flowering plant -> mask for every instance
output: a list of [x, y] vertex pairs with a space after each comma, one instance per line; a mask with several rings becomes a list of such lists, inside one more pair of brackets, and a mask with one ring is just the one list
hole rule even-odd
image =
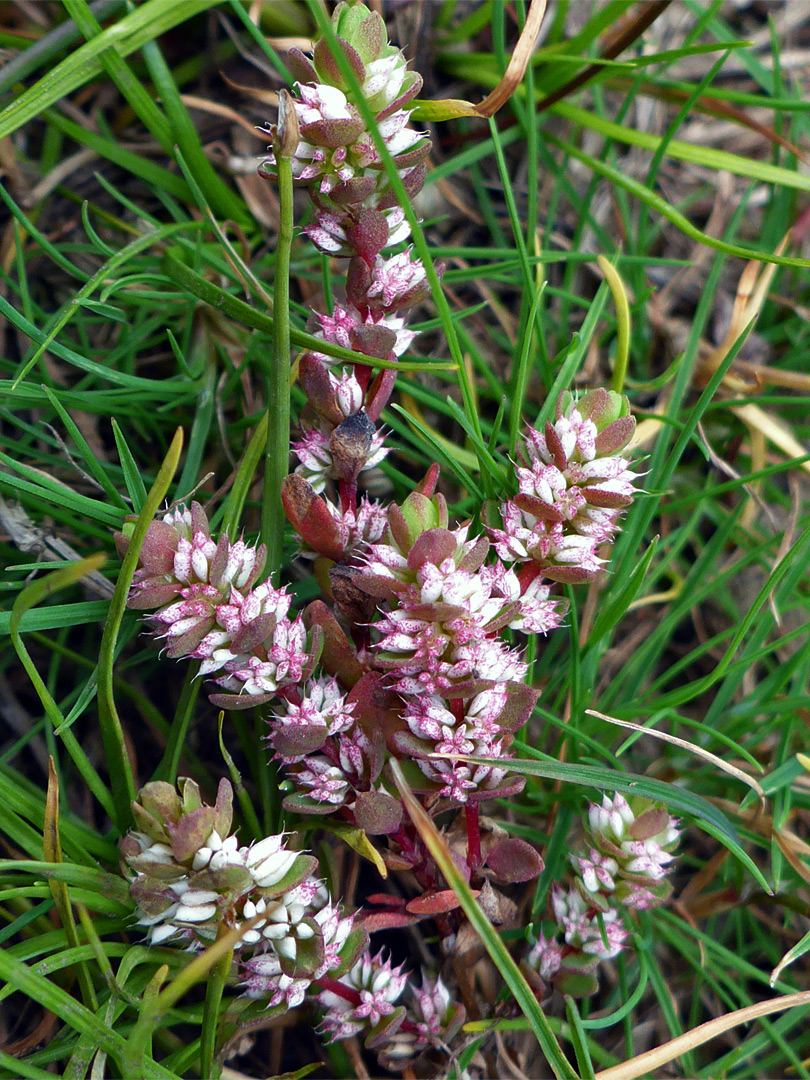
[[[202, 505], [176, 506], [148, 526], [128, 604], [146, 614], [169, 658], [196, 660], [213, 704], [227, 711], [260, 708], [268, 752], [283, 776], [283, 809], [337, 831], [419, 891], [411, 900], [373, 894], [361, 911], [347, 914], [326, 893], [312, 856], [294, 851], [280, 834], [242, 846], [231, 828], [230, 787], [222, 784], [215, 807], [205, 807], [194, 783], [146, 785], [136, 806], [138, 828], [121, 845], [133, 897], [152, 944], [182, 940], [195, 949], [234, 930], [241, 984], [248, 998], [276, 1010], [312, 1003], [328, 1040], [361, 1036], [388, 1067], [404, 1068], [422, 1054], [445, 1051], [465, 1019], [465, 1010], [438, 972], [422, 971], [419, 987], [407, 965], [369, 947], [368, 934], [432, 918], [450, 950], [467, 924], [425, 837], [403, 806], [391, 762], [397, 761], [430, 818], [444, 820], [469, 887], [495, 911], [509, 910], [508, 890], [538, 877], [545, 865], [539, 851], [481, 814], [482, 804], [521, 793], [526, 777], [510, 768], [515, 736], [530, 720], [540, 692], [529, 680], [525, 641], [557, 631], [568, 611], [560, 586], [595, 581], [636, 489], [630, 447], [635, 425], [626, 396], [604, 389], [560, 394], [552, 420], [523, 429], [510, 491], [483, 507], [482, 521], [453, 519], [434, 464], [401, 502], [385, 504], [362, 490], [363, 481], [392, 450], [378, 421], [397, 384], [397, 364], [417, 336], [406, 325], [407, 311], [430, 296], [426, 268], [409, 246], [410, 224], [393, 193], [385, 155], [412, 199], [424, 184], [430, 142], [410, 124], [409, 105], [421, 86], [375, 12], [341, 3], [332, 17], [332, 41], [318, 41], [311, 59], [294, 49], [288, 60], [298, 80], [295, 98], [283, 97], [264, 177], [289, 176], [309, 193], [315, 217], [304, 233], [324, 255], [346, 262], [345, 297], [310, 318], [315, 341], [352, 350], [357, 359], [345, 364], [312, 347], [298, 359], [297, 378], [306, 400], [291, 446], [296, 462], [278, 491], [287, 518], [298, 538], [301, 566], [312, 570], [323, 595], [298, 611], [288, 588], [265, 574], [266, 546], [214, 533]], [[616, 956], [629, 941], [628, 913], [664, 902], [677, 829], [661, 807], [632, 807], [619, 795], [591, 809], [583, 851], [571, 856], [575, 885], [553, 885], [550, 906], [563, 941], [540, 930], [522, 965], [537, 993], [593, 994], [596, 966]], [[116, 536], [120, 552], [128, 551], [132, 528]]]

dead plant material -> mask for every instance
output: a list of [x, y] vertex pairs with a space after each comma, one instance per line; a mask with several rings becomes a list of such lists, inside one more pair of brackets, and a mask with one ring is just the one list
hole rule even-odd
[[766, 802], [765, 794], [760, 784], [745, 772], [714, 754], [695, 744], [657, 729], [618, 719], [590, 709], [585, 709], [586, 714], [644, 735], [650, 735], [661, 740], [685, 749], [739, 780], [754, 790], [760, 800], [761, 808], [765, 810]]
[[418, 103], [427, 118], [432, 118], [433, 114], [459, 117], [464, 116], [488, 119], [494, 116], [513, 94], [522, 81], [531, 58], [546, 9], [547, 0], [532, 0], [524, 26], [504, 74], [497, 86], [477, 105], [465, 100], [447, 99], [443, 101]]
[[522, 80], [534, 49], [535, 44], [546, 9], [546, 0], [532, 0], [525, 24], [503, 77], [497, 87], [479, 103], [476, 109], [477, 115], [488, 118], [494, 115], [512, 95]]
[[253, 125], [243, 118], [236, 110], [217, 102], [213, 102], [195, 95], [183, 94], [179, 97], [183, 103], [189, 107], [225, 118], [245, 129], [253, 136], [265, 142], [267, 137]]
[[731, 1012], [707, 1022], [688, 1032], [628, 1061], [597, 1073], [595, 1080], [634, 1080], [658, 1069], [688, 1052], [741, 1025], [769, 1015], [802, 1005], [810, 1004], [810, 991], [801, 992], [762, 1002]]

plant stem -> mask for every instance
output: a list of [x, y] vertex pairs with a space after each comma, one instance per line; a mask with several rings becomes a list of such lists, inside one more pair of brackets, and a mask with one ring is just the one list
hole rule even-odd
[[280, 222], [276, 256], [274, 294], [274, 319], [273, 323], [274, 351], [272, 368], [267, 383], [267, 438], [265, 450], [265, 477], [262, 510], [261, 534], [268, 551], [267, 563], [269, 576], [277, 575], [280, 566], [283, 535], [283, 514], [281, 508], [281, 484], [288, 471], [290, 435], [290, 397], [289, 388], [290, 360], [289, 293], [290, 252], [293, 233], [293, 201], [292, 168], [290, 160], [278, 155], [277, 169], [280, 210]]
[[220, 1005], [226, 980], [230, 972], [233, 960], [234, 950], [230, 949], [220, 959], [214, 967], [207, 985], [201, 1033], [200, 1052], [200, 1068], [202, 1077], [218, 1080], [220, 1071], [214, 1060], [215, 1057]]
[[465, 804], [465, 817], [467, 832], [468, 849], [467, 854], [467, 861], [470, 871], [474, 872], [480, 867], [481, 861], [480, 829], [479, 816], [479, 805]]

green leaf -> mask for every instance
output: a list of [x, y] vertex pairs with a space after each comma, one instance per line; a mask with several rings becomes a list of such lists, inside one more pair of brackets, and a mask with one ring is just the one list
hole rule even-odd
[[374, 846], [364, 831], [347, 823], [335, 822], [328, 819], [324, 819], [317, 822], [317, 828], [337, 836], [350, 847], [364, 858], [372, 863], [383, 878], [387, 878], [388, 870], [380, 852]]
[[[53, 756], [49, 756], [48, 765], [48, 783], [46, 797], [43, 831], [43, 853], [46, 861], [58, 864], [62, 862], [62, 852], [60, 835], [59, 790], [59, 779]], [[63, 881], [53, 878], [48, 883], [69, 946], [75, 949], [79, 944], [78, 934], [67, 885]], [[94, 1011], [99, 1007], [91, 977], [85, 963], [81, 961], [76, 968], [82, 998], [86, 1006]]]
[[[17, 629], [21, 632], [38, 631], [98, 622], [104, 619], [109, 608], [108, 601], [100, 600], [50, 606], [24, 612], [17, 623]], [[12, 612], [0, 612], [0, 636], [10, 634]]]
[[134, 256], [165, 238], [193, 227], [193, 223], [183, 222], [164, 226], [159, 229], [140, 236], [116, 253], [84, 284], [76, 295], [66, 304], [55, 318], [47, 335], [33, 354], [22, 366], [16, 377], [12, 390], [23, 380], [28, 372], [50, 346], [60, 331], [80, 308], [80, 304], [121, 266]]
[[[55, 729], [62, 726], [64, 719], [57, 705], [41, 677], [20, 636], [20, 623], [25, 612], [37, 605], [48, 596], [79, 581], [88, 573], [101, 567], [107, 559], [103, 553], [69, 564], [63, 569], [54, 571], [35, 581], [21, 592], [14, 603], [9, 620], [9, 633], [14, 647], [39, 697], [46, 715]], [[62, 733], [63, 741], [85, 782], [108, 814], [112, 806], [108, 791], [73, 734], [68, 729]]]
[[98, 500], [72, 491], [68, 486], [53, 479], [46, 474], [20, 463], [8, 455], [0, 452], [0, 461], [15, 473], [0, 472], [0, 485], [8, 489], [27, 492], [34, 496], [35, 502], [50, 504], [62, 510], [68, 509], [113, 528], [120, 527], [124, 516], [123, 511], [113, 509]]
[[97, 456], [92, 450], [73, 419], [63, 405], [56, 392], [49, 387], [43, 386], [42, 388], [61, 420], [81, 456], [82, 464], [101, 487], [110, 501], [114, 503], [126, 513], [129, 512], [129, 507], [107, 475]]
[[742, 848], [735, 830], [725, 815], [705, 799], [683, 788], [653, 778], [598, 766], [564, 763], [550, 760], [516, 759], [499, 759], [480, 757], [474, 759], [459, 755], [457, 760], [465, 760], [501, 769], [506, 764], [510, 770], [524, 776], [531, 776], [577, 784], [582, 786], [647, 798], [693, 818], [744, 864], [767, 893], [772, 896], [772, 890], [757, 866]]
[[609, 600], [603, 595], [602, 606], [590, 632], [583, 656], [613, 629], [626, 612], [641, 587], [658, 544], [658, 537], [655, 537], [639, 560], [631, 575], [619, 588], [615, 595]]
[[128, 911], [132, 910], [127, 883], [120, 877], [91, 867], [73, 863], [41, 860], [3, 859], [0, 863], [0, 874], [29, 874], [36, 878], [45, 878], [86, 889], [101, 894], [120, 905]]
[[146, 489], [141, 474], [124, 436], [115, 418], [111, 418], [111, 424], [122, 468], [124, 479], [133, 508], [136, 513], [140, 513], [146, 498]]
[[151, 39], [142, 46], [142, 53], [168, 119], [173, 139], [212, 208], [221, 217], [231, 219], [243, 228], [249, 228], [255, 224], [241, 196], [224, 182], [204, 153], [197, 131], [182, 100], [174, 78], [153, 35]]
[[[144, 125], [154, 136], [167, 153], [171, 153], [173, 143], [170, 125], [144, 86], [118, 52], [117, 47], [113, 44], [98, 54], [99, 63]], [[104, 32], [85, 0], [63, 0], [66, 11], [88, 41]]]
[[256, 425], [237, 469], [233, 484], [224, 506], [223, 529], [233, 540], [237, 539], [241, 529], [241, 516], [248, 493], [253, 482], [258, 465], [263, 456], [266, 442], [268, 421], [267, 413], [264, 412]]
[[[772, 164], [753, 156], [747, 157], [724, 151], [708, 145], [702, 146], [678, 140], [670, 139], [666, 146], [665, 155], [717, 171], [725, 171], [757, 181], [810, 192], [810, 177], [800, 172]], [[661, 143], [661, 137], [610, 121], [601, 116], [566, 102], [559, 102], [551, 107], [551, 111], [573, 122], [626, 145], [631, 145], [655, 152]]]
[[412, 113], [414, 120], [440, 122], [461, 117], [470, 117], [485, 118], [471, 102], [461, 99], [443, 99], [437, 100], [417, 99], [413, 102]]
[[778, 980], [782, 972], [785, 968], [810, 951], [810, 931], [808, 931], [783, 957], [771, 973], [769, 982], [772, 988]]
[[687, 687], [662, 695], [656, 703], [659, 708], [678, 707], [702, 694], [723, 677], [731, 665], [735, 654], [743, 639], [755, 623], [760, 611], [794, 562], [810, 541], [810, 526], [808, 526], [771, 572], [743, 619], [741, 620], [733, 638], [720, 662], [715, 665], [711, 673], [690, 683]]
[[459, 482], [479, 499], [483, 499], [484, 495], [480, 487], [461, 464], [459, 460], [458, 448], [441, 438], [427, 426], [400, 406], [395, 404], [390, 407], [405, 418], [407, 422], [426, 444], [429, 452], [438, 460], [445, 463], [447, 467], [455, 476]]
[[[119, 1062], [125, 1055], [126, 1041], [91, 1011], [77, 1001], [73, 996], [50, 980], [32, 971], [30, 967], [15, 958], [7, 950], [0, 953], [0, 979], [38, 1003], [55, 1015], [76, 1032], [92, 1038], [95, 1046], [103, 1049]], [[143, 1080], [177, 1080], [176, 1076], [148, 1057], [143, 1057]]]

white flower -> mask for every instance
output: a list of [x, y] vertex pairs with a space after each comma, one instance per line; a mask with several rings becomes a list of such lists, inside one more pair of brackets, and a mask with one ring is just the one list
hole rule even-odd
[[268, 837], [244, 850], [244, 862], [259, 888], [270, 888], [277, 884], [289, 871], [298, 856], [297, 852], [285, 850], [283, 834]]
[[244, 865], [243, 853], [238, 850], [238, 841], [235, 834], [224, 839], [213, 829], [204, 846], [195, 853], [192, 864], [193, 870], [198, 871], [204, 869], [217, 870], [226, 865]]
[[323, 120], [354, 119], [349, 107], [348, 101], [344, 93], [337, 88], [324, 84], [311, 85], [303, 84], [296, 84], [302, 100], [300, 103], [295, 103], [295, 110], [301, 126]]

